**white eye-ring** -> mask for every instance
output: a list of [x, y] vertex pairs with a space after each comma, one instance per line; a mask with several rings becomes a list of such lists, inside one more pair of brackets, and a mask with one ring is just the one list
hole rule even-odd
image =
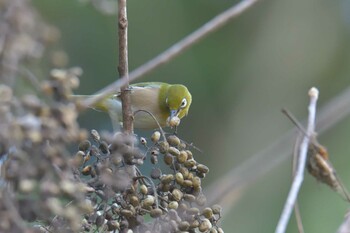
[[180, 108], [185, 108], [187, 106], [187, 102], [186, 98], [184, 98], [181, 103]]

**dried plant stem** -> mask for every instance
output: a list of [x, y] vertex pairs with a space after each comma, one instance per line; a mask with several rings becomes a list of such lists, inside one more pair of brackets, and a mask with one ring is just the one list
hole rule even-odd
[[242, 1], [223, 12], [186, 37], [175, 44], [165, 51], [136, 69], [129, 74], [129, 77], [124, 76], [120, 79], [113, 83], [107, 86], [99, 91], [91, 97], [83, 101], [82, 104], [85, 106], [91, 106], [95, 103], [101, 100], [105, 97], [114, 93], [122, 86], [126, 85], [127, 83], [135, 80], [145, 75], [164, 64], [168, 62], [202, 39], [206, 36], [215, 31], [227, 23], [234, 18], [238, 16], [247, 10], [257, 2], [260, 0], [242, 0]]
[[133, 132], [133, 115], [131, 107], [131, 99], [129, 89], [128, 63], [128, 36], [127, 31], [128, 33], [127, 7], [126, 0], [118, 0], [118, 26], [119, 44], [118, 42], [119, 48], [119, 60], [118, 69], [120, 77], [125, 80], [124, 84], [121, 87], [121, 100], [122, 104], [123, 124], [123, 128], [125, 133], [132, 134]]
[[345, 218], [343, 222], [340, 226], [337, 231], [337, 233], [346, 233], [350, 232], [350, 212], [347, 212], [345, 216]]
[[[303, 134], [300, 133], [295, 143], [293, 153], [292, 173], [293, 178], [295, 177], [297, 164], [298, 158], [299, 147], [301, 139]], [[299, 206], [297, 199], [294, 206], [294, 212], [297, 225], [299, 233], [304, 233], [304, 229], [302, 221], [302, 219]]]
[[276, 229], [275, 233], [284, 233], [288, 224], [290, 217], [300, 189], [302, 183], [304, 178], [304, 172], [306, 163], [308, 146], [309, 144], [310, 136], [314, 134], [315, 130], [316, 105], [318, 97], [318, 90], [315, 88], [311, 88], [309, 91], [310, 101], [308, 109], [309, 113], [308, 119], [307, 134], [303, 136], [303, 139], [300, 148], [297, 165], [295, 176], [288, 195], [286, 202], [278, 223]]
[[298, 229], [298, 232], [300, 233], [304, 233], [304, 229], [301, 216], [298, 202], [296, 200], [295, 206], [294, 204], [294, 209], [296, 221]]

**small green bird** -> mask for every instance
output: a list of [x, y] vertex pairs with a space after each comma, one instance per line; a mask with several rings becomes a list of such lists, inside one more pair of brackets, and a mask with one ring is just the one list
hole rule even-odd
[[[154, 129], [158, 127], [156, 122], [151, 115], [146, 112], [152, 113], [159, 123], [161, 127], [169, 126], [170, 121], [176, 117], [180, 119], [187, 115], [192, 101], [192, 97], [189, 91], [184, 85], [176, 84], [171, 84], [159, 82], [144, 82], [130, 85], [132, 110], [135, 114], [134, 119], [134, 127], [140, 129]], [[97, 110], [108, 112], [114, 125], [117, 123], [122, 122], [122, 109], [120, 97], [120, 93], [108, 98], [102, 100], [91, 107]]]

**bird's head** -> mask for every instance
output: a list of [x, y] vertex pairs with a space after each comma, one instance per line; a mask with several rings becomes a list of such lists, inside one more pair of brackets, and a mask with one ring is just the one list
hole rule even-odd
[[171, 85], [168, 89], [165, 101], [168, 108], [170, 112], [169, 115], [169, 119], [171, 119], [174, 117], [182, 118], [187, 115], [192, 101], [192, 97], [190, 93], [187, 88], [183, 85], [175, 84], [176, 85]]

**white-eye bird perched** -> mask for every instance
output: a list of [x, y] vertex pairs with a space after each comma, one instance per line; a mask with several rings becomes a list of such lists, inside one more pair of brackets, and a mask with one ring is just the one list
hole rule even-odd
[[[144, 82], [142, 83], [130, 84], [131, 107], [134, 114], [134, 128], [143, 129], [153, 129], [158, 128], [157, 123], [149, 113], [152, 113], [159, 123], [161, 127], [169, 126], [170, 121], [175, 118], [180, 119], [187, 115], [192, 101], [192, 97], [189, 91], [184, 85], [176, 84], [171, 84], [159, 82]], [[117, 93], [98, 102], [91, 107], [97, 110], [108, 112], [114, 125], [117, 123], [122, 122], [122, 107], [120, 97], [120, 93]]]

